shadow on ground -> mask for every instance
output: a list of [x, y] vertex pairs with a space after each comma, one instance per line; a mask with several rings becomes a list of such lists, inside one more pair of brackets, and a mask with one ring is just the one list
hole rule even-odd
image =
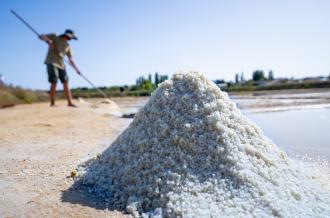
[[[64, 202], [73, 204], [77, 204], [97, 209], [98, 210], [118, 210], [118, 208], [116, 208], [108, 203], [107, 199], [103, 196], [98, 195], [91, 191], [91, 189], [89, 186], [82, 184], [83, 179], [85, 175], [82, 176], [77, 178], [69, 189], [62, 191], [61, 201]], [[81, 166], [89, 168], [89, 166], [94, 164], [93, 163], [97, 160], [95, 159], [91, 159], [79, 165]], [[122, 211], [120, 212], [124, 213], [126, 212]]]
[[[81, 163], [78, 167], [78, 169], [81, 168], [85, 169], [86, 171], [83, 175], [76, 177], [74, 183], [66, 190], [62, 191], [61, 201], [66, 203], [77, 204], [97, 209], [98, 210], [109, 210], [113, 211], [115, 210], [119, 211], [124, 214], [126, 213], [123, 209], [109, 202], [109, 199], [102, 195], [96, 194], [89, 185], [84, 184], [85, 177], [95, 170], [98, 166], [98, 159], [104, 155], [108, 156], [112, 152], [113, 148], [112, 143], [101, 155], [90, 159], [85, 162]], [[121, 134], [118, 138], [122, 135]]]
[[103, 197], [99, 196], [96, 195], [90, 192], [88, 187], [80, 184], [80, 182], [76, 183], [74, 183], [68, 190], [62, 191], [62, 196], [61, 198], [62, 202], [65, 202], [73, 204], [78, 204], [84, 206], [91, 207], [100, 210], [104, 210], [106, 209], [113, 210], [116, 208], [110, 208], [108, 204]]

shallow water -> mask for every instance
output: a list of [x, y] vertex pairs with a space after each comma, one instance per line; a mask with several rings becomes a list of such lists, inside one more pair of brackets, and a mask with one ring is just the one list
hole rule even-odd
[[320, 109], [313, 109], [297, 110], [276, 112], [254, 113], [246, 113], [247, 116], [256, 123], [264, 131], [265, 135], [272, 139], [275, 143], [277, 145], [286, 151], [290, 156], [298, 156], [315, 160], [325, 160], [330, 161], [330, 108], [322, 108]]

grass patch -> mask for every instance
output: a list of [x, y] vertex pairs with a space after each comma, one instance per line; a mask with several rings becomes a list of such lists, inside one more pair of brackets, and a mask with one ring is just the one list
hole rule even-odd
[[4, 86], [0, 86], [0, 106], [4, 106], [14, 104], [31, 103], [36, 102], [47, 101], [49, 97], [47, 93], [42, 91], [34, 91], [26, 89], [20, 88], [22, 87]]

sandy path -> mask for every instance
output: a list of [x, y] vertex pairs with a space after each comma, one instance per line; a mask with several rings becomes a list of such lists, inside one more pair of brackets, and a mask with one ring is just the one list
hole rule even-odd
[[[69, 108], [65, 106], [65, 102], [59, 102], [59, 106], [51, 109], [47, 103], [24, 105], [0, 110], [0, 213], [0, 217], [125, 217], [118, 212], [105, 210], [103, 206], [97, 207], [98, 201], [86, 203], [76, 203], [85, 197], [83, 193], [73, 191], [67, 192], [68, 188], [73, 184], [73, 179], [69, 177], [71, 171], [75, 169], [77, 165], [108, 146], [123, 129], [129, 124], [129, 120], [112, 116], [94, 108], [85, 105], [78, 108]], [[63, 192], [67, 197], [63, 200]], [[107, 112], [107, 107], [102, 109]]]

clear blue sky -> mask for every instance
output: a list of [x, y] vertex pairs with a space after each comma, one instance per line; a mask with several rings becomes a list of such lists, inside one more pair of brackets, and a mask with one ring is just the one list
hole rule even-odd
[[[204, 72], [210, 79], [223, 78], [227, 80], [233, 80], [236, 73], [244, 72], [246, 78], [250, 78], [253, 70], [261, 69], [267, 72], [272, 69], [276, 77], [296, 77], [328, 75], [330, 71], [330, 0], [229, 0], [225, 1], [219, 0], [129, 0], [58, 0], [53, 1], [39, 0], [0, 0], [0, 7], [0, 72], [6, 76], [7, 82], [34, 89], [48, 89], [46, 69], [43, 63], [48, 47], [43, 43], [8, 11], [14, 9], [41, 33], [49, 33], [54, 32], [60, 34], [67, 28], [74, 29], [80, 40], [71, 42], [75, 60], [83, 73], [98, 86], [133, 84], [138, 76], [156, 72], [170, 75], [179, 70], [198, 70]], [[88, 86], [85, 81], [68, 68], [71, 87]]]

